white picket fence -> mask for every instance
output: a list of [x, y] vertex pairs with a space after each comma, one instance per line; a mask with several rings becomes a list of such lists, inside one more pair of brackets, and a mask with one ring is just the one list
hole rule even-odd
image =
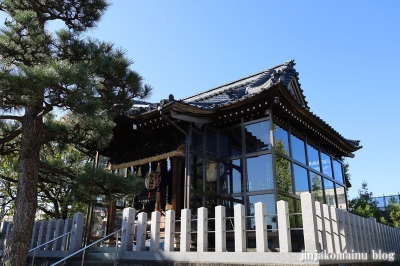
[[[314, 201], [312, 194], [304, 192], [301, 196], [302, 218], [305, 250], [310, 252], [345, 253], [351, 252], [370, 253], [374, 250], [380, 250], [387, 253], [392, 252], [400, 254], [400, 230], [379, 223], [373, 218], [364, 218], [334, 207]], [[189, 252], [191, 244], [191, 234], [192, 214], [190, 209], [181, 210], [180, 232], [175, 232], [176, 224], [175, 211], [171, 210], [166, 212], [165, 225], [165, 235], [160, 231], [160, 224], [161, 212], [154, 211], [151, 216], [151, 232], [146, 232], [148, 218], [146, 213], [140, 213], [135, 221], [136, 210], [132, 208], [125, 208], [123, 212], [123, 217], [121, 241], [121, 251], [132, 251], [134, 241], [136, 237], [136, 251], [146, 251], [146, 234], [150, 233], [150, 251], [159, 251], [160, 235], [164, 236], [164, 252], [175, 252], [174, 243], [176, 236], [180, 236], [180, 252]], [[284, 201], [277, 201], [277, 218], [279, 241], [279, 252], [292, 252], [288, 204]], [[255, 203], [255, 213], [254, 217], [255, 223], [256, 252], [268, 252], [268, 235], [265, 203]], [[234, 206], [234, 226], [235, 252], [246, 252], [245, 206], [238, 204]], [[226, 212], [224, 206], [216, 206], [215, 211], [215, 252], [226, 252]], [[207, 252], [208, 242], [208, 210], [202, 207], [197, 210], [197, 231], [193, 233], [197, 234], [197, 252]]]
[[[176, 220], [175, 211], [167, 211], [165, 215], [165, 231], [161, 233], [160, 226], [161, 213], [156, 211], [151, 214], [151, 228], [147, 233], [147, 213], [140, 213], [135, 221], [136, 210], [132, 208], [123, 209], [123, 217], [120, 252], [120, 258], [124, 259], [165, 260], [180, 260], [196, 262], [210, 262], [221, 261], [229, 263], [245, 262], [250, 263], [273, 263], [278, 261], [292, 265], [301, 264], [318, 264], [322, 261], [326, 261], [326, 254], [337, 254], [328, 258], [341, 258], [340, 263], [368, 262], [388, 259], [399, 260], [396, 254], [400, 254], [400, 230], [379, 223], [373, 218], [367, 219], [319, 202], [315, 202], [312, 193], [303, 193], [301, 197], [302, 218], [305, 252], [310, 253], [313, 261], [307, 261], [306, 255], [302, 252], [292, 252], [291, 233], [290, 222], [288, 203], [284, 201], [277, 201], [277, 216], [279, 247], [279, 252], [268, 252], [268, 236], [272, 230], [266, 228], [267, 209], [264, 203], [255, 203], [255, 224], [256, 252], [248, 252], [245, 226], [246, 218], [244, 205], [238, 204], [234, 206], [234, 252], [227, 252], [226, 244], [227, 239], [226, 220], [232, 218], [225, 216], [225, 207], [221, 206], [215, 207], [215, 230], [212, 232], [207, 231], [209, 219], [207, 208], [201, 208], [197, 209], [197, 219], [193, 220], [191, 210], [187, 209], [182, 210], [180, 220]], [[211, 233], [215, 235], [215, 248], [211, 253], [208, 247], [208, 235]], [[197, 248], [191, 252], [191, 237], [195, 233], [197, 240]], [[192, 222], [197, 222], [197, 230], [193, 233], [191, 227]], [[174, 244], [174, 240], [179, 236], [179, 251]], [[150, 245], [146, 246], [147, 234], [150, 234]], [[385, 253], [386, 257], [374, 257], [379, 251], [379, 254]], [[162, 256], [148, 255], [152, 252], [162, 254]], [[160, 243], [164, 243], [162, 252], [160, 252]], [[180, 228], [180, 232], [175, 232], [175, 228]], [[136, 247], [133, 243], [136, 238]]]
[[[267, 214], [268, 208], [264, 203], [255, 203], [254, 217], [245, 216], [245, 207], [240, 204], [234, 205], [234, 217], [226, 217], [226, 211], [224, 206], [215, 207], [213, 219], [208, 217], [208, 208], [198, 208], [194, 220], [190, 209], [181, 209], [181, 217], [178, 221], [173, 210], [166, 211], [164, 222], [161, 218], [161, 213], [156, 211], [152, 212], [149, 231], [147, 214], [142, 212], [136, 215], [136, 210], [132, 208], [124, 208], [118, 259], [127, 260], [131, 259], [142, 260], [170, 260], [192, 262], [211, 262], [222, 261], [228, 263], [272, 263], [277, 260], [283, 263], [294, 265], [301, 264], [318, 264], [322, 259], [304, 262], [304, 252], [292, 252], [291, 233], [298, 229], [290, 228], [288, 203], [284, 201], [277, 201], [277, 214]], [[328, 205], [315, 202], [312, 194], [305, 193], [301, 195], [302, 220], [305, 252], [314, 253], [343, 254], [366, 253], [370, 261], [377, 251], [383, 253], [400, 254], [400, 230], [378, 223], [372, 218], [366, 219]], [[36, 222], [33, 230], [31, 248], [38, 246], [67, 232], [71, 231], [71, 239], [68, 247], [66, 236], [46, 246], [42, 250], [49, 252], [55, 252], [59, 250], [78, 250], [82, 245], [83, 221], [83, 214], [77, 213], [73, 219]], [[255, 236], [256, 248], [250, 252], [247, 246], [247, 239], [249, 232], [246, 228], [246, 222], [249, 218], [254, 219], [255, 229], [251, 234]], [[227, 252], [227, 220], [232, 220], [234, 230], [228, 234], [234, 236], [234, 252]], [[279, 239], [279, 252], [271, 252], [268, 248], [268, 239], [273, 235]], [[10, 229], [11, 224], [2, 223], [1, 228], [6, 237], [0, 240], [0, 250], [5, 249], [7, 238], [7, 233]], [[276, 215], [278, 229], [272, 230], [267, 228], [267, 216]], [[209, 249], [209, 234], [213, 235], [213, 250]], [[213, 232], [208, 230], [211, 219], [214, 226]], [[196, 248], [191, 248], [194, 235], [196, 240]], [[195, 222], [197, 230], [193, 231], [192, 226]]]

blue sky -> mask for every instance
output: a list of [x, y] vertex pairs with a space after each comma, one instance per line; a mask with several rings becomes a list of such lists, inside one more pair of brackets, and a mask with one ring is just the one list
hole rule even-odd
[[400, 1], [256, 1], [145, 1], [115, 0], [95, 30], [89, 33], [99, 39], [113, 42], [127, 51], [127, 55], [134, 61], [133, 69], [137, 70], [154, 89], [151, 101], [157, 102], [171, 93], [178, 99], [215, 87], [292, 59], [296, 61], [296, 69], [299, 73], [301, 85], [312, 112], [319, 116], [347, 138], [361, 140], [363, 148], [355, 153], [355, 158], [349, 159], [352, 186], [349, 197], [356, 196], [363, 180], [367, 180], [369, 189], [377, 196], [397, 194], [400, 190], [400, 170], [397, 152], [400, 148], [398, 137], [399, 88], [400, 36]]
[[397, 194], [400, 190], [399, 180], [400, 170], [397, 152], [400, 148], [398, 140], [399, 82], [397, 78], [400, 72], [400, 23], [399, 19], [400, 1], [391, 0], [383, 1], [356, 0], [352, 1], [261, 1], [211, 0], [193, 1], [150, 1], [114, 0], [96, 29], [88, 31], [88, 35], [98, 39], [111, 42], [127, 51], [127, 56], [134, 61], [132, 68], [140, 73], [154, 89], [150, 102], [157, 102], [172, 93], [177, 100], [260, 71], [294, 58], [301, 85], [311, 110], [347, 138], [361, 140], [362, 149], [355, 153], [355, 158], [349, 159], [352, 186], [349, 197], [356, 196], [363, 180], [367, 181], [369, 189], [377, 196]]

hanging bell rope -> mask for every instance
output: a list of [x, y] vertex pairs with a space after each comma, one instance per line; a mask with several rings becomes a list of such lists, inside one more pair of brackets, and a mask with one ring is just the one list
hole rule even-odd
[[133, 166], [135, 166], [144, 165], [144, 164], [162, 160], [169, 158], [167, 157], [185, 156], [184, 145], [182, 145], [177, 148], [177, 150], [166, 153], [159, 155], [154, 156], [125, 163], [113, 165], [109, 163], [108, 170], [112, 171], [118, 169], [127, 168]]

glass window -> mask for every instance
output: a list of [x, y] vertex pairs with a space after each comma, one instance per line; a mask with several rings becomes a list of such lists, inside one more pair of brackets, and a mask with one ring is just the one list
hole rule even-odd
[[242, 151], [241, 127], [235, 127], [235, 128], [223, 131], [220, 134], [220, 152], [221, 158], [225, 157], [236, 156], [241, 155]]
[[194, 189], [202, 191], [203, 189], [203, 158], [200, 156], [194, 156], [196, 155], [192, 156], [192, 164], [191, 183], [191, 189]]
[[286, 192], [293, 193], [292, 181], [291, 168], [291, 162], [288, 160], [278, 155], [276, 155], [276, 169], [277, 187], [278, 189]]
[[343, 209], [345, 210], [347, 209], [346, 204], [346, 200], [345, 187], [342, 186], [338, 184], [334, 184], [336, 185], [337, 203], [337, 208]]
[[201, 207], [204, 207], [203, 202], [203, 198], [202, 196], [195, 193], [191, 193], [190, 198], [190, 207], [192, 211], [192, 215], [193, 214], [197, 213], [197, 209]]
[[235, 197], [231, 198], [222, 200], [222, 206], [224, 206], [226, 211], [226, 230], [234, 230], [234, 205], [239, 204], [245, 205], [244, 204], [243, 197]]
[[386, 207], [385, 206], [384, 199], [384, 197], [378, 197], [374, 199], [376, 200], [378, 204], [377, 203], [377, 207], [382, 208]]
[[323, 196], [322, 183], [321, 176], [315, 173], [311, 172], [311, 191], [316, 201], [323, 202]]
[[107, 221], [108, 213], [108, 209], [105, 207], [100, 207], [96, 206], [93, 211], [92, 228], [92, 236], [100, 236], [102, 237], [106, 235]]
[[321, 158], [322, 172], [326, 175], [330, 177], [332, 177], [332, 173], [331, 158], [326, 154], [322, 152], [321, 153]]
[[308, 181], [307, 170], [304, 168], [296, 164], [294, 164], [293, 166], [295, 185], [295, 194], [297, 195], [301, 195], [299, 194], [309, 192], [309, 186]]
[[305, 148], [305, 144], [303, 140], [299, 138], [294, 135], [291, 135], [292, 154], [292, 158], [304, 164], [306, 164]]
[[273, 177], [272, 164], [272, 154], [266, 154], [259, 156], [255, 157], [247, 158], [247, 187], [248, 191], [255, 191], [273, 189], [274, 187]]
[[224, 169], [220, 179], [221, 181], [222, 194], [227, 194], [238, 193], [243, 192], [243, 181], [241, 159], [236, 159], [238, 160], [233, 160], [224, 162], [223, 165], [223, 169]]
[[343, 178], [342, 165], [339, 161], [335, 160], [333, 160], [333, 166], [334, 174], [334, 178], [340, 182], [342, 182], [344, 185], [345, 183]]
[[289, 149], [288, 132], [284, 129], [274, 124], [274, 144], [275, 150], [289, 156]]
[[270, 136], [269, 138], [270, 131], [269, 120], [257, 123], [245, 126], [245, 132], [246, 152], [248, 153], [266, 150], [270, 149]]
[[217, 158], [217, 135], [215, 131], [208, 129], [207, 130], [207, 136], [206, 140], [207, 146], [206, 144], [207, 149], [206, 151], [207, 155], [213, 157], [213, 158]]
[[190, 147], [194, 150], [199, 151], [203, 151], [203, 136], [199, 135], [200, 134], [193, 133], [192, 136], [192, 147]]
[[[276, 215], [276, 203], [275, 199], [274, 194], [264, 194], [262, 195], [256, 195], [250, 196], [248, 197], [249, 201], [249, 205], [248, 214], [250, 216], [254, 216], [255, 210], [254, 204], [258, 202], [260, 202], [265, 203], [267, 218], [267, 228], [270, 229], [275, 229], [277, 228], [276, 224], [277, 220]], [[249, 224], [248, 225], [248, 229], [255, 229], [255, 222], [254, 218], [250, 218]]]
[[326, 204], [333, 206], [336, 206], [336, 202], [335, 195], [334, 185], [333, 182], [325, 178], [324, 177], [324, 182], [325, 196]]
[[[296, 211], [295, 206], [297, 204], [301, 201], [297, 200], [294, 199], [294, 198], [284, 195], [282, 195], [278, 194], [278, 201], [282, 200], [287, 202], [288, 203], [288, 207], [289, 213], [296, 213], [301, 211], [301, 209], [300, 209]], [[293, 228], [298, 228], [298, 226], [299, 222], [295, 223], [297, 222], [295, 221], [299, 219], [295, 217], [298, 215], [290, 215], [289, 217], [290, 223], [290, 227]], [[299, 216], [301, 216], [300, 214]]]
[[121, 209], [116, 209], [115, 218], [114, 231], [118, 230], [122, 228], [123, 214], [123, 210]]
[[319, 159], [318, 150], [313, 147], [312, 146], [307, 144], [308, 160], [308, 166], [318, 171], [320, 171], [320, 164]]

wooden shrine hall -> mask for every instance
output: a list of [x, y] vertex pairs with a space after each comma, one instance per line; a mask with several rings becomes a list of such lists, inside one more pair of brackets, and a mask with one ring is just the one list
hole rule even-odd
[[[126, 201], [116, 202], [113, 206], [96, 208], [91, 231], [93, 235], [103, 236], [120, 228], [123, 207], [131, 207], [149, 214], [155, 210], [164, 211], [171, 208], [176, 211], [176, 217], [180, 217], [180, 209], [191, 209], [194, 215], [200, 206], [210, 209], [209, 216], [213, 217], [212, 209], [219, 204], [226, 207], [227, 217], [232, 216], [233, 206], [237, 203], [244, 204], [247, 216], [254, 215], [254, 204], [261, 201], [267, 205], [268, 228], [272, 230], [277, 228], [276, 213], [276, 202], [282, 199], [289, 202], [290, 213], [300, 212], [300, 195], [305, 192], [313, 193], [315, 200], [347, 210], [346, 189], [350, 185], [343, 172], [342, 158], [354, 156], [354, 152], [361, 148], [359, 141], [345, 138], [325, 121], [311, 111], [300, 84], [294, 61], [289, 61], [254, 74], [177, 101], [172, 94], [158, 103], [137, 102], [130, 112], [118, 116], [115, 120], [114, 136], [108, 148], [99, 153], [111, 162], [110, 170], [117, 171], [133, 172], [146, 179], [146, 187], [130, 204]], [[251, 230], [255, 226], [253, 220], [248, 219], [247, 229]], [[297, 226], [301, 226], [301, 221], [294, 217], [290, 222]], [[249, 236], [248, 247], [255, 245]], [[107, 225], [99, 223], [107, 220]], [[102, 230], [95, 232], [95, 227]]]

